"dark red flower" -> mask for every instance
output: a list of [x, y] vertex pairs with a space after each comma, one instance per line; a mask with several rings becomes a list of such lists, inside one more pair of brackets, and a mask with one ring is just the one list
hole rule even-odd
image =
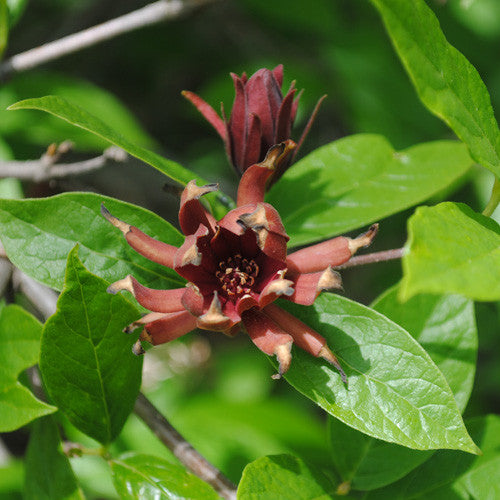
[[[263, 160], [270, 147], [291, 138], [291, 129], [295, 119], [300, 93], [296, 96], [296, 90], [293, 83], [284, 98], [281, 90], [283, 79], [283, 66], [279, 65], [272, 70], [262, 68], [248, 79], [245, 73], [240, 77], [231, 72], [235, 88], [235, 97], [230, 118], [228, 121], [222, 107], [222, 119], [212, 107], [197, 95], [189, 91], [184, 91], [183, 95], [191, 101], [218, 133], [224, 142], [228, 158], [240, 175], [249, 167]], [[318, 102], [300, 139], [297, 148], [283, 156], [275, 169], [274, 180], [281, 176], [299, 150], [313, 122], [320, 105], [325, 95]]]
[[142, 325], [143, 330], [136, 346], [137, 353], [142, 350], [140, 340], [147, 341], [155, 345], [171, 341], [196, 328], [223, 332], [233, 337], [243, 326], [256, 346], [267, 355], [276, 355], [279, 362], [279, 376], [287, 371], [291, 361], [291, 348], [294, 343], [314, 356], [323, 358], [334, 365], [345, 379], [345, 374], [322, 336], [273, 302], [279, 297], [303, 305], [312, 305], [321, 291], [341, 288], [341, 277], [332, 268], [346, 262], [359, 248], [369, 245], [376, 233], [377, 225], [372, 226], [369, 231], [354, 239], [341, 236], [287, 255], [287, 236], [279, 215], [271, 205], [263, 201], [266, 183], [283, 157], [287, 155], [294, 144], [290, 141], [271, 147], [264, 161], [247, 169], [240, 182], [237, 197], [237, 207], [217, 222], [200, 202], [200, 197], [217, 189], [215, 184], [198, 187], [194, 181], [189, 182], [182, 195], [179, 216], [180, 227], [186, 236], [183, 246], [178, 248], [151, 238], [136, 228], [112, 216], [103, 206], [101, 211], [108, 221], [122, 231], [131, 247], [150, 260], [173, 269], [189, 282], [185, 288], [170, 290], [156, 290], [145, 287], [130, 275], [110, 285], [108, 292], [130, 291], [141, 305], [152, 312], [130, 325], [129, 330]]

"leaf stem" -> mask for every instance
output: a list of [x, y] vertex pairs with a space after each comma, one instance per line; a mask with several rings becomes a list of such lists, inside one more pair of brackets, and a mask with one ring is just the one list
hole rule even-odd
[[483, 212], [481, 213], [485, 216], [490, 217], [500, 203], [500, 182], [499, 178], [495, 178], [490, 199]]
[[344, 269], [357, 266], [381, 262], [398, 259], [402, 257], [404, 252], [404, 248], [398, 248], [389, 250], [371, 253], [369, 254], [356, 256], [351, 258], [350, 260], [343, 264], [335, 267], [335, 269]]
[[209, 484], [218, 492], [220, 496], [227, 500], [236, 500], [236, 488], [234, 484], [219, 471], [216, 467], [211, 464], [185, 440], [158, 410], [141, 392], [137, 399], [134, 411], [173, 454], [192, 472], [197, 476]]

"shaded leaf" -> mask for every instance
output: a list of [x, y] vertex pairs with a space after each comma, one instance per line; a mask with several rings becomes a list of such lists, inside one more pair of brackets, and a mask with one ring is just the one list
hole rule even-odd
[[468, 147], [473, 159], [493, 172], [500, 177], [500, 131], [493, 112], [489, 94], [477, 71], [464, 56], [447, 41], [433, 12], [426, 4], [424, 0], [370, 0], [381, 15], [392, 42], [416, 89], [420, 98], [430, 111], [446, 122], [455, 133]]
[[0, 316], [0, 432], [8, 432], [19, 428], [37, 418], [55, 412], [56, 408], [38, 400], [27, 388], [17, 380], [22, 371], [38, 363], [40, 348], [40, 339], [42, 331], [42, 325], [30, 314], [16, 305], [1, 308]]
[[[477, 349], [477, 334], [472, 301], [456, 295], [441, 296], [421, 295], [403, 304], [399, 303], [397, 298], [399, 286], [395, 286], [375, 301], [372, 307], [406, 329], [426, 350], [446, 378], [452, 390], [459, 409], [464, 410], [470, 395], [474, 378]], [[333, 456], [337, 470], [344, 481], [349, 481], [354, 489], [367, 490], [375, 489], [398, 480], [430, 457], [432, 453], [413, 450], [372, 438], [358, 432], [335, 419], [329, 419], [329, 430]]]
[[362, 227], [423, 201], [452, 183], [465, 173], [472, 163], [465, 147], [458, 142], [442, 141], [420, 144], [397, 153], [382, 135], [358, 134], [336, 141], [317, 149], [295, 164], [269, 193], [269, 200], [278, 210], [282, 216], [285, 227], [291, 238], [291, 246], [300, 245]]
[[26, 471], [24, 493], [24, 500], [82, 500], [84, 497], [77, 484], [76, 479], [68, 459], [62, 452], [60, 436], [55, 421], [50, 417], [46, 417], [35, 422], [32, 428], [26, 458]]
[[140, 316], [135, 307], [120, 295], [106, 294], [107, 283], [85, 269], [78, 258], [76, 246], [69, 254], [64, 288], [58, 300], [56, 313], [48, 319], [44, 328], [41, 347], [40, 366], [45, 384], [50, 396], [75, 427], [103, 444], [111, 442], [119, 433], [128, 415], [132, 409], [139, 390], [141, 378], [142, 358], [133, 355], [131, 349], [134, 339], [125, 335], [122, 329]]
[[289, 383], [332, 415], [355, 429], [382, 440], [421, 450], [443, 448], [460, 449], [473, 453], [478, 451], [467, 433], [452, 393], [444, 377], [423, 348], [403, 329], [376, 311], [336, 295], [324, 295], [317, 298], [314, 306], [306, 307], [289, 304], [282, 305], [325, 337], [330, 347], [337, 356], [348, 377], [348, 388], [343, 384], [338, 373], [334, 368], [298, 349], [294, 350], [294, 360], [285, 377]]
[[245, 469], [238, 488], [237, 496], [238, 500], [326, 500], [332, 498], [345, 498], [334, 495], [337, 485], [335, 481], [321, 472], [315, 467], [311, 467], [300, 459], [290, 455], [271, 455], [259, 459], [249, 464]]
[[364, 497], [367, 500], [389, 499], [400, 500], [411, 498], [429, 500], [469, 498], [486, 499], [494, 499], [499, 497], [500, 493], [500, 417], [493, 415], [472, 419], [467, 422], [472, 436], [479, 445], [483, 454], [479, 456], [474, 456], [457, 451], [441, 450], [435, 453], [432, 458], [399, 481], [379, 490], [374, 490]]
[[132, 274], [139, 280], [152, 287], [174, 288], [183, 285], [183, 280], [174, 272], [162, 266], [155, 264], [139, 255], [128, 244], [120, 231], [109, 224], [100, 213], [101, 202], [117, 217], [139, 227], [142, 231], [167, 243], [179, 246], [183, 240], [182, 235], [170, 224], [146, 209], [110, 198], [91, 193], [67, 193], [50, 198], [18, 200], [0, 200], [0, 237], [9, 257], [14, 264], [36, 280], [61, 291], [63, 284], [67, 255], [77, 241], [80, 245], [79, 254], [84, 265], [92, 272], [111, 282], [123, 278], [128, 274]]
[[500, 225], [491, 219], [476, 213], [466, 205], [446, 202], [433, 207], [419, 207], [408, 223], [409, 238], [407, 244], [408, 250], [403, 257], [403, 267], [404, 275], [401, 287], [401, 298], [407, 299], [419, 293], [458, 293], [476, 300], [492, 301], [500, 299]]
[[128, 454], [110, 461], [114, 484], [120, 498], [124, 500], [168, 500], [218, 500], [218, 496], [210, 486], [195, 476], [187, 472], [181, 467], [173, 464], [161, 458], [142, 454]]

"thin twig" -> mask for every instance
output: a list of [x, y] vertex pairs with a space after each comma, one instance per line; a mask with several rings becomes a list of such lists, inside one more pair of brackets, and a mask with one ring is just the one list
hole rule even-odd
[[394, 249], [372, 253], [371, 254], [361, 255], [353, 257], [346, 263], [335, 267], [335, 269], [344, 269], [356, 266], [364, 265], [374, 263], [382, 262], [392, 260], [399, 259], [403, 256], [404, 250], [403, 248], [397, 248], [399, 249]]
[[[211, 464], [188, 443], [146, 397], [141, 392], [136, 400], [135, 412], [155, 434], [190, 471], [209, 484], [226, 500], [236, 500], [236, 488], [216, 467]], [[57, 294], [53, 290], [36, 282], [17, 268], [15, 268], [13, 278], [18, 289], [23, 292], [46, 319], [56, 311]]]
[[183, 464], [196, 475], [209, 484], [224, 498], [228, 500], [236, 500], [236, 488], [218, 469], [211, 464], [200, 454], [177, 432], [160, 412], [156, 408], [143, 394], [139, 394], [136, 403], [134, 411]]
[[37, 309], [46, 320], [51, 315], [56, 311], [57, 293], [53, 290], [37, 282], [25, 274], [17, 268], [14, 268], [12, 280], [13, 280], [14, 288], [22, 292]]
[[55, 158], [50, 155], [45, 154], [39, 160], [19, 161], [0, 161], [0, 178], [5, 178], [10, 177], [25, 181], [42, 182], [54, 179], [85, 174], [101, 168], [108, 164], [110, 161], [119, 162], [125, 161], [128, 155], [120, 148], [113, 146], [106, 149], [102, 155], [87, 160], [71, 163], [55, 163]]
[[122, 34], [150, 25], [177, 18], [195, 8], [213, 0], [160, 0], [127, 14], [79, 32], [13, 56], [0, 65], [0, 81], [4, 81], [13, 74], [28, 70], [64, 56], [113, 38]]

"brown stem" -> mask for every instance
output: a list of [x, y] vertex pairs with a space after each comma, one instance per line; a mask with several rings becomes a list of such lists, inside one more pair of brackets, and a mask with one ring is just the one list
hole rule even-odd
[[157, 409], [141, 392], [137, 399], [134, 411], [173, 454], [191, 471], [197, 476], [212, 486], [224, 499], [231, 500], [236, 500], [236, 486], [228, 479], [215, 467], [211, 464], [185, 440]]
[[399, 249], [394, 249], [372, 253], [371, 254], [361, 255], [353, 257], [350, 260], [343, 264], [335, 267], [335, 269], [344, 269], [352, 267], [374, 263], [383, 262], [391, 260], [399, 259], [403, 256], [404, 250], [403, 248], [397, 248]]

